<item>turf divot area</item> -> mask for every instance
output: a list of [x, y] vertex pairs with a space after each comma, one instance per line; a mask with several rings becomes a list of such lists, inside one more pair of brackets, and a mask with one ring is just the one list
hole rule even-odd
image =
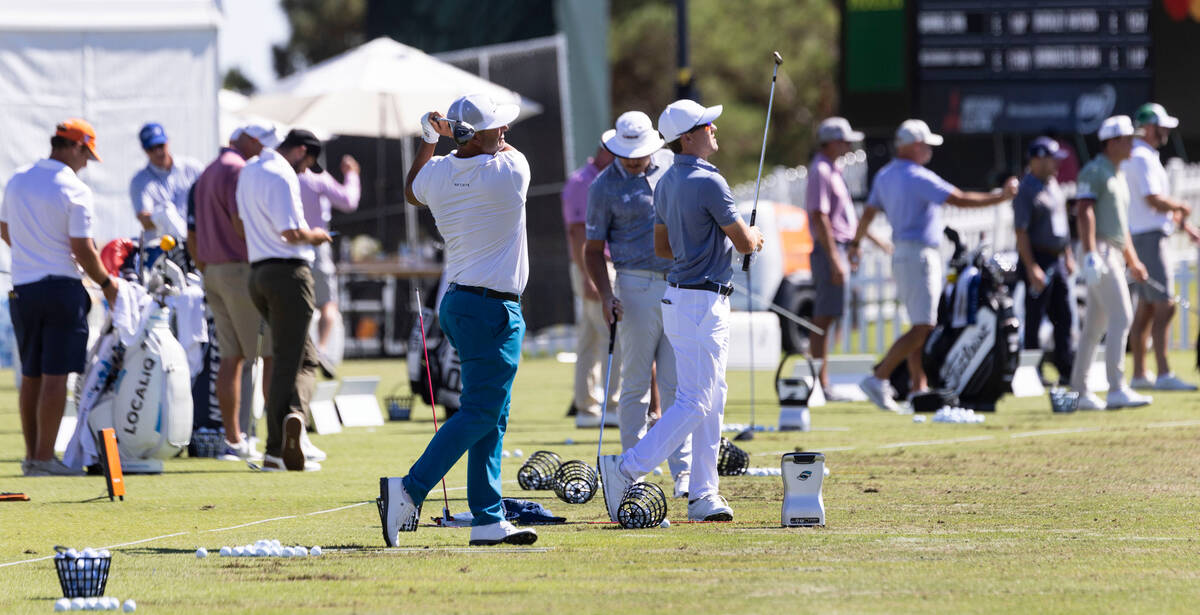
[[[780, 477], [722, 477], [722, 490], [736, 513], [731, 523], [686, 523], [686, 501], [668, 497], [669, 528], [624, 530], [609, 521], [600, 497], [581, 505], [566, 504], [549, 491], [521, 491], [515, 480], [524, 458], [503, 459], [504, 495], [539, 502], [570, 523], [536, 527], [540, 539], [531, 547], [467, 547], [470, 529], [433, 527], [428, 518], [440, 515], [441, 494], [427, 502], [419, 531], [401, 534], [399, 548], [384, 548], [373, 503], [379, 476], [402, 476], [433, 434], [428, 408], [414, 408], [414, 420], [311, 438], [330, 455], [321, 473], [255, 474], [238, 462], [172, 459], [161, 476], [128, 476], [125, 502], [85, 501], [103, 490], [103, 478], [20, 478], [21, 435], [10, 371], [0, 376], [0, 490], [25, 492], [32, 501], [0, 504], [0, 613], [48, 613], [60, 593], [50, 557], [54, 545], [105, 547], [114, 552], [107, 594], [136, 599], [140, 612], [265, 613], [517, 612], [564, 613], [794, 612], [853, 613], [934, 612], [1189, 612], [1200, 584], [1200, 536], [1195, 525], [1200, 499], [1200, 394], [1155, 393], [1156, 404], [1142, 409], [1053, 415], [1047, 398], [1005, 399], [982, 425], [922, 423], [857, 402], [812, 409], [812, 432], [757, 432], [754, 440], [737, 444], [753, 455], [753, 466], [777, 467], [780, 454], [796, 450], [825, 452], [830, 473], [824, 484], [827, 527], [780, 529]], [[518, 374], [505, 449], [551, 450], [564, 458], [594, 462], [597, 430], [579, 430], [565, 417], [573, 366], [526, 357]], [[215, 555], [220, 546], [252, 543], [263, 538], [324, 547], [323, 556], [300, 558], [234, 558]], [[343, 365], [342, 375], [382, 375], [381, 391], [390, 391], [407, 376], [402, 361], [358, 361]], [[749, 374], [731, 371], [727, 423], [749, 423]], [[776, 416], [769, 373], [755, 380], [757, 422], [768, 425]], [[467, 511], [464, 463], [447, 475], [451, 512]], [[671, 494], [670, 475], [646, 477]], [[1172, 361], [1184, 366], [1195, 358], [1179, 353]], [[199, 546], [211, 552], [204, 560], [192, 555]]]

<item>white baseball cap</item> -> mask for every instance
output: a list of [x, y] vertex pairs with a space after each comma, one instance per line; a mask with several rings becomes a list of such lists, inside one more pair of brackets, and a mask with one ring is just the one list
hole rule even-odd
[[447, 112], [448, 118], [469, 124], [477, 131], [493, 129], [508, 125], [517, 119], [520, 113], [520, 107], [515, 104], [497, 104], [487, 93], [479, 93], [464, 96], [457, 99], [451, 104]]
[[933, 146], [938, 146], [943, 144], [944, 140], [942, 136], [933, 133], [929, 127], [924, 121], [917, 119], [904, 120], [897, 130], [895, 136], [895, 146], [899, 147], [915, 143], [924, 143]]
[[710, 123], [720, 116], [723, 109], [722, 104], [711, 107], [705, 107], [694, 101], [687, 99], [682, 99], [669, 104], [660, 115], [658, 122], [658, 129], [668, 144], [695, 127]]
[[240, 127], [239, 132], [256, 140], [265, 148], [276, 148], [280, 143], [280, 139], [277, 134], [275, 124], [264, 121], [253, 121]]
[[1118, 115], [1107, 118], [1103, 121], [1098, 132], [1098, 137], [1100, 141], [1106, 141], [1110, 139], [1134, 135], [1135, 133], [1131, 118], [1126, 115]]
[[654, 128], [650, 118], [644, 113], [640, 111], [629, 111], [618, 117], [614, 128], [607, 131], [601, 136], [601, 144], [617, 157], [633, 159], [642, 158], [651, 154], [661, 148], [666, 143]]
[[839, 141], [856, 142], [864, 140], [864, 133], [853, 131], [849, 122], [844, 118], [835, 116], [827, 118], [820, 123], [818, 127], [818, 142], [825, 143], [832, 141]]

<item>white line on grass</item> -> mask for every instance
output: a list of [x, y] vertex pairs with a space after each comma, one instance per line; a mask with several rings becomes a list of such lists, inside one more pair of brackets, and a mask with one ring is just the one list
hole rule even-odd
[[[101, 547], [97, 550], [104, 549], [110, 549], [144, 543], [171, 537], [179, 536], [187, 534], [189, 532], [178, 532], [170, 534], [118, 544]], [[0, 568], [22, 564], [48, 560], [53, 559], [54, 555], [40, 557], [18, 561], [4, 563], [0, 564]]]
[[1146, 428], [1162, 428], [1183, 427], [1200, 425], [1200, 420], [1186, 420], [1182, 421], [1156, 422], [1147, 424]]
[[1047, 435], [1051, 435], [1100, 431], [1102, 427], [1080, 427], [1076, 428], [1069, 428], [1046, 430], [1014, 433], [1009, 436], [1012, 438], [1016, 438], [1035, 437]]
[[975, 436], [949, 439], [893, 443], [882, 445], [878, 448], [883, 449], [907, 447], [936, 445], [960, 443], [982, 441], [994, 439], [994, 436], [988, 435]]

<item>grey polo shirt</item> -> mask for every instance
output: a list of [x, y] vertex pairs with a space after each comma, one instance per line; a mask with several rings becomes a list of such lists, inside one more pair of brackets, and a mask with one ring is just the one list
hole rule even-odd
[[586, 239], [606, 241], [614, 267], [618, 270], [648, 270], [665, 272], [670, 269], [672, 261], [655, 256], [653, 230], [655, 221], [654, 188], [672, 164], [673, 155], [669, 150], [661, 149], [651, 155], [650, 165], [643, 174], [631, 176], [617, 160], [608, 165], [591, 184], [588, 191]]
[[659, 181], [654, 193], [655, 223], [667, 226], [670, 246], [674, 256], [674, 262], [666, 277], [669, 282], [677, 284], [695, 284], [707, 281], [728, 285], [732, 279], [733, 245], [721, 227], [735, 223], [739, 218], [730, 188], [715, 166], [694, 156], [676, 155], [673, 164]]
[[1035, 251], [1047, 253], [1061, 253], [1070, 242], [1070, 232], [1065, 197], [1056, 179], [1052, 175], [1045, 183], [1030, 172], [1021, 179], [1018, 191], [1012, 202], [1014, 217], [1014, 227], [1019, 230], [1025, 230]]

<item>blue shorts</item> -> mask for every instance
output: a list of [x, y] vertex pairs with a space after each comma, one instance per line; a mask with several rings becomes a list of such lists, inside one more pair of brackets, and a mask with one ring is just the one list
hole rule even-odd
[[48, 276], [36, 282], [14, 286], [10, 296], [10, 313], [22, 365], [22, 375], [36, 379], [44, 375], [63, 375], [74, 372], [81, 373], [85, 368], [88, 336], [87, 315], [92, 302], [80, 279], [57, 276]]

